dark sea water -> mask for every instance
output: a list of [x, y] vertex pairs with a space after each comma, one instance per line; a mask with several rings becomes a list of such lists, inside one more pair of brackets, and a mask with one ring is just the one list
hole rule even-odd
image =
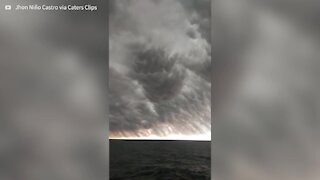
[[210, 142], [192, 141], [146, 141], [138, 140], [140, 141], [130, 140], [110, 140], [110, 179], [113, 180], [210, 180]]

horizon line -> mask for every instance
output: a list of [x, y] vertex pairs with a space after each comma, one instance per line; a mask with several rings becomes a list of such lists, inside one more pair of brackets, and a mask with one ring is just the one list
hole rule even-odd
[[132, 139], [128, 138], [130, 139], [120, 138], [110, 138], [107, 140], [114, 140], [129, 141], [196, 141], [207, 142], [211, 142], [211, 140], [205, 140], [189, 139]]
[[126, 140], [131, 141], [129, 140], [136, 141], [140, 141], [138, 140], [145, 141], [211, 141], [211, 139], [206, 139], [190, 138], [148, 138], [144, 137], [138, 138], [140, 137], [130, 138], [131, 137], [127, 138], [123, 137], [119, 138], [110, 137], [107, 139], [112, 140]]
[[180, 141], [178, 140], [184, 141], [182, 140], [191, 141], [211, 141], [211, 132], [210, 134], [206, 134], [188, 135], [179, 135], [173, 134], [166, 136], [159, 136], [155, 135], [147, 136], [114, 136], [112, 135], [108, 137], [108, 139], [121, 140], [171, 140]]

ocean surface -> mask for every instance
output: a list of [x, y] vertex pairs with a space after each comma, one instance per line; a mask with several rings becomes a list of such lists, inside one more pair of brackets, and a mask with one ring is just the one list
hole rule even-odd
[[110, 179], [113, 180], [210, 180], [210, 166], [211, 162], [210, 147], [210, 142], [206, 141], [154, 141], [148, 140], [146, 141], [142, 140], [110, 140]]

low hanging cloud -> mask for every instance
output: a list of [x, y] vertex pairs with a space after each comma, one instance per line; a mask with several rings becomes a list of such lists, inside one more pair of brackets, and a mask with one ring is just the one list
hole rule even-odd
[[[206, 134], [210, 139], [211, 125], [211, 48], [210, 39], [208, 35], [210, 31], [209, 26], [210, 13], [202, 13], [210, 11], [210, 1], [205, 0], [169, 1], [130, 0], [111, 0], [110, 5], [109, 27], [110, 61], [109, 75], [110, 123], [111, 137], [123, 137], [156, 136], [169, 137], [173, 134], [178, 135], [197, 135]], [[193, 9], [192, 4], [198, 4]]]

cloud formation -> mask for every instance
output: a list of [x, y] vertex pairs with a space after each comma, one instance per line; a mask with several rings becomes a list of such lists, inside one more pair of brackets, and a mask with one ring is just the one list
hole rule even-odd
[[110, 5], [109, 28], [109, 48], [110, 52], [109, 85], [110, 127], [111, 137], [140, 137], [153, 136], [170, 137], [170, 135], [192, 135], [207, 134], [209, 140], [211, 129], [211, 64], [210, 23], [210, 1], [204, 0], [173, 1], [125, 0], [111, 0]]

